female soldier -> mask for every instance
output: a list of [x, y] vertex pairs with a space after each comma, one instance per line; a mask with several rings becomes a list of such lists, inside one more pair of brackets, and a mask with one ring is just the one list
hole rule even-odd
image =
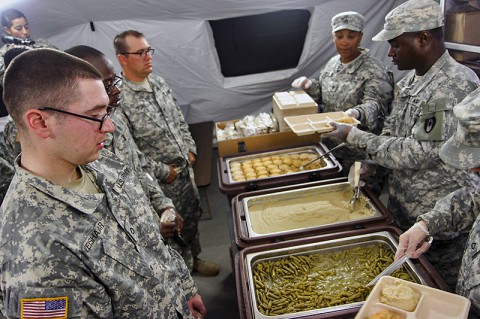
[[[30, 39], [31, 34], [29, 24], [26, 16], [20, 11], [12, 8], [4, 10], [0, 16], [0, 20], [3, 28], [3, 31], [6, 35], [22, 39]], [[3, 73], [5, 72], [5, 68], [4, 61], [3, 57], [5, 53], [11, 46], [10, 44], [6, 44], [0, 48], [0, 78], [3, 78]], [[56, 47], [49, 43], [44, 39], [38, 39], [34, 41], [34, 47], [45, 47], [54, 48]]]
[[[360, 13], [348, 11], [337, 14], [331, 20], [333, 40], [338, 54], [330, 59], [320, 74], [319, 79], [309, 79], [303, 76], [294, 80], [291, 87], [304, 89], [319, 105], [319, 112], [326, 112], [345, 111], [348, 115], [357, 119], [361, 122], [358, 128], [377, 134], [381, 133], [383, 126], [384, 119], [388, 112], [392, 98], [393, 86], [393, 76], [378, 59], [371, 56], [368, 49], [360, 48], [360, 44], [363, 34], [364, 18]], [[344, 168], [344, 172], [348, 173], [348, 169], [355, 160], [364, 158], [363, 152], [357, 151], [353, 148], [345, 147], [332, 152], [336, 158], [340, 160]], [[368, 181], [370, 185], [379, 193], [382, 187], [380, 182]], [[331, 140], [322, 140], [330, 149], [339, 143]]]
[[370, 55], [369, 50], [359, 47], [363, 35], [364, 17], [356, 12], [344, 12], [336, 15], [331, 20], [333, 40], [338, 54], [329, 60], [325, 67], [321, 72], [318, 80], [307, 78], [303, 76], [293, 81], [292, 87], [304, 89], [310, 96], [319, 102], [319, 108], [320, 112], [348, 111], [348, 114], [360, 120], [363, 127], [374, 133], [380, 133], [383, 126], [383, 121], [392, 98], [393, 84], [392, 76], [380, 61]]

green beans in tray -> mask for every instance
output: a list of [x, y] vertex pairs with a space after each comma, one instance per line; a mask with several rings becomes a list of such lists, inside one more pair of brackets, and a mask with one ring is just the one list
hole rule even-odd
[[[364, 301], [373, 287], [364, 287], [368, 282], [374, 278], [384, 269], [393, 262], [394, 254], [390, 247], [382, 243], [374, 243], [347, 249], [317, 253], [292, 255], [266, 261], [259, 261], [253, 267], [253, 277], [257, 307], [260, 313], [270, 316], [312, 310]], [[413, 280], [404, 268], [399, 268], [392, 276], [411, 281]]]

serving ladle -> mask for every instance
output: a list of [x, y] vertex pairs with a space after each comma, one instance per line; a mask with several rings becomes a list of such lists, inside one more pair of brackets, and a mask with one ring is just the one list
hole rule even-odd
[[361, 162], [359, 161], [355, 161], [354, 166], [354, 174], [353, 178], [354, 186], [354, 194], [352, 198], [349, 203], [350, 208], [351, 208], [353, 211], [355, 202], [358, 201], [359, 197], [359, 186], [360, 174]]

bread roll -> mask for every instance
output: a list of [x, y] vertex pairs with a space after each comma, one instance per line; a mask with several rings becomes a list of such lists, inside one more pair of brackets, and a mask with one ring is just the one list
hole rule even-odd
[[418, 303], [420, 297], [420, 293], [415, 290], [405, 283], [399, 280], [395, 280], [393, 284], [385, 287], [381, 290], [380, 297], [380, 302], [388, 305], [402, 309], [406, 311], [414, 311]]

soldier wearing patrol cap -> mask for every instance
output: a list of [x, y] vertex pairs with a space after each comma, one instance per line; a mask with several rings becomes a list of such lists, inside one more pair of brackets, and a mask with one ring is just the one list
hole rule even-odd
[[[435, 237], [438, 232], [465, 232], [471, 229], [460, 268], [456, 292], [469, 298], [472, 302], [471, 317], [477, 318], [480, 313], [480, 220], [480, 178], [478, 174], [480, 170], [480, 87], [455, 107], [453, 112], [458, 121], [457, 129], [453, 136], [440, 148], [440, 157], [446, 163], [459, 169], [471, 171], [476, 181], [474, 186], [460, 188], [438, 201], [432, 210], [417, 217], [417, 223], [406, 232], [400, 236], [399, 245], [397, 252], [397, 257], [405, 253], [414, 258], [418, 257], [431, 247], [423, 241], [427, 234]], [[445, 256], [447, 260], [450, 256]]]
[[444, 20], [442, 11], [438, 3], [432, 0], [420, 0], [418, 1], [408, 1], [388, 13], [385, 19], [384, 29], [373, 38], [374, 41], [388, 41], [400, 36], [404, 33], [431, 30], [444, 26]]
[[[294, 80], [291, 87], [303, 89], [318, 102], [320, 112], [346, 111], [349, 115], [358, 119], [361, 123], [359, 127], [364, 130], [377, 134], [381, 132], [385, 116], [387, 115], [393, 92], [393, 78], [380, 61], [370, 55], [369, 50], [359, 46], [363, 36], [364, 18], [361, 14], [351, 11], [336, 14], [331, 20], [333, 41], [339, 54], [329, 60], [317, 79], [309, 79], [303, 76]], [[343, 166], [347, 168], [357, 159], [365, 158], [363, 153], [353, 148], [340, 148], [334, 152], [335, 157], [341, 161]], [[321, 140], [330, 148], [339, 144], [335, 141], [327, 140]]]
[[320, 112], [349, 111], [350, 114], [361, 121], [361, 126], [367, 130], [379, 133], [383, 125], [383, 120], [386, 114], [388, 105], [391, 100], [393, 88], [393, 82], [391, 76], [381, 62], [370, 55], [369, 50], [359, 46], [363, 36], [364, 18], [361, 14], [351, 11], [336, 14], [331, 20], [333, 41], [339, 54], [330, 59], [320, 74], [319, 79], [308, 79], [304, 76], [298, 78], [292, 82], [292, 87], [304, 89], [313, 98], [319, 102]]
[[[454, 134], [457, 124], [452, 108], [476, 89], [480, 83], [478, 78], [472, 70], [458, 63], [450, 57], [445, 47], [443, 37], [443, 13], [438, 3], [432, 0], [410, 0], [393, 9], [386, 17], [384, 27], [373, 39], [380, 41], [388, 41], [390, 45], [388, 55], [399, 70], [412, 70], [397, 84], [392, 105], [392, 112], [387, 118], [381, 135], [377, 136], [346, 125], [333, 124], [337, 129], [329, 135], [357, 147], [365, 151], [369, 160], [362, 169], [364, 175], [373, 174], [375, 170], [388, 173], [388, 207], [401, 229], [408, 230], [416, 221], [418, 216], [432, 210], [439, 199], [462, 187], [472, 187], [475, 183], [473, 177], [464, 170], [460, 170], [441, 161], [439, 151], [443, 144]], [[463, 249], [468, 235], [468, 230], [463, 232], [441, 232], [436, 235], [431, 248], [426, 255], [452, 289], [455, 289]]]
[[334, 33], [337, 31], [346, 29], [353, 31], [362, 32], [364, 25], [364, 17], [360, 14], [356, 12], [352, 11], [346, 11], [348, 12], [343, 12], [336, 15], [331, 19], [332, 32]]
[[466, 209], [452, 211], [452, 215], [465, 214], [477, 216], [471, 229], [463, 257], [456, 289], [457, 293], [469, 298], [472, 302], [471, 311], [471, 318], [480, 318], [480, 211], [480, 179], [479, 175], [480, 169], [480, 89], [477, 89], [473, 94], [463, 101], [461, 106], [455, 108], [455, 114], [459, 119], [459, 126], [453, 138], [451, 138], [441, 150], [440, 155], [443, 160], [450, 164], [463, 169], [469, 169], [475, 172], [478, 179], [476, 184], [476, 188], [469, 191], [471, 201], [465, 201]]

